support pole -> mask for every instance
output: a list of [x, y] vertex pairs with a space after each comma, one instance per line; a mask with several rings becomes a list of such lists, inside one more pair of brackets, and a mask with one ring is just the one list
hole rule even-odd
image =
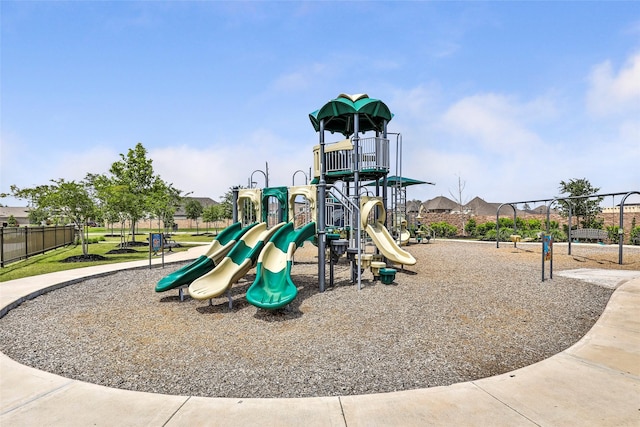
[[358, 255], [357, 268], [357, 287], [359, 291], [361, 288], [361, 272], [362, 274], [361, 263], [362, 254], [361, 247], [361, 229], [360, 206], [359, 177], [359, 172], [360, 164], [359, 159], [360, 155], [359, 150], [359, 113], [354, 113], [354, 132], [353, 136], [354, 154], [355, 158], [353, 163], [354, 165], [354, 176], [355, 196], [354, 194], [356, 209], [356, 247]]
[[325, 229], [326, 219], [326, 181], [325, 177], [326, 173], [325, 151], [324, 122], [324, 118], [319, 123], [320, 153], [320, 179], [317, 187], [318, 195], [317, 205], [318, 205], [317, 217], [318, 249], [318, 270], [319, 292], [324, 292], [326, 283], [325, 273], [326, 273], [325, 259], [326, 249], [326, 233]]
[[233, 204], [232, 215], [232, 219], [234, 223], [238, 221], [238, 200], [239, 188], [236, 186], [234, 186], [232, 192], [233, 190]]
[[618, 264], [621, 265], [623, 264], [623, 253], [624, 231], [624, 205], [626, 200], [630, 195], [635, 194], [640, 194], [640, 191], [631, 191], [624, 195], [620, 203], [619, 226], [619, 236], [618, 240], [619, 250], [619, 257]]

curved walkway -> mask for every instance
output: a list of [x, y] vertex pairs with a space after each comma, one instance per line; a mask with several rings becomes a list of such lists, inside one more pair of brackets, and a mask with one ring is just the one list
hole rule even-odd
[[[69, 379], [25, 366], [0, 353], [0, 426], [30, 426], [39, 425], [62, 426], [126, 426], [261, 425], [284, 426], [422, 426], [426, 425], [505, 426], [562, 426], [567, 425], [640, 426], [640, 271], [636, 278], [622, 277], [603, 314], [586, 336], [570, 348], [546, 360], [512, 372], [480, 380], [441, 387], [372, 395], [286, 399], [242, 399], [177, 396], [119, 390]], [[148, 268], [148, 261], [78, 269], [0, 283], [0, 310], [2, 315], [12, 307], [25, 300], [91, 275], [99, 275], [125, 268]], [[174, 253], [164, 260], [170, 262], [196, 258], [205, 248], [196, 248], [186, 252]], [[610, 271], [608, 278], [615, 278], [616, 271]]]

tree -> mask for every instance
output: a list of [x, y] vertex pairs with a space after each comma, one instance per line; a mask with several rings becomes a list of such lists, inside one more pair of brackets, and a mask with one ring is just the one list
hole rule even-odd
[[221, 219], [233, 219], [233, 205], [234, 201], [233, 200], [234, 188], [230, 187], [228, 191], [220, 198], [221, 202], [220, 204], [222, 213]]
[[203, 212], [203, 208], [202, 204], [198, 201], [194, 199], [189, 199], [185, 205], [186, 217], [191, 220], [196, 220], [196, 234], [198, 234], [198, 218], [200, 218]]
[[164, 182], [158, 177], [156, 177], [153, 183], [152, 197], [150, 204], [150, 213], [158, 220], [158, 231], [162, 231], [160, 229], [161, 220], [164, 225], [165, 229], [173, 224], [174, 215], [182, 200], [180, 196], [181, 191], [173, 187], [173, 184]]
[[49, 218], [49, 214], [45, 209], [39, 208], [33, 208], [29, 210], [28, 217], [30, 224], [35, 224], [40, 225], [47, 222]]
[[203, 221], [207, 224], [207, 232], [208, 230], [208, 225], [209, 223], [218, 221], [223, 218], [223, 209], [222, 205], [218, 204], [213, 204], [203, 208], [202, 217]]
[[[28, 199], [30, 204], [37, 210], [48, 212], [58, 219], [63, 219], [68, 222], [72, 222], [78, 230], [83, 231], [87, 224], [87, 220], [93, 217], [96, 211], [96, 205], [89, 189], [90, 184], [85, 181], [79, 182], [61, 179], [50, 181], [54, 184], [38, 186], [34, 188], [20, 189], [15, 186], [11, 186], [14, 197], [24, 199]], [[85, 239], [85, 233], [80, 231], [80, 238], [84, 257], [88, 254], [88, 244]]]
[[121, 206], [120, 211], [127, 215], [127, 219], [130, 220], [132, 240], [135, 244], [135, 235], [136, 225], [139, 220], [145, 217], [146, 213], [150, 211], [150, 203], [153, 192], [153, 184], [157, 178], [154, 173], [151, 159], [146, 159], [147, 151], [141, 143], [137, 143], [134, 149], [129, 149], [127, 155], [120, 154], [121, 160], [113, 163], [109, 171], [112, 175], [112, 183], [121, 193], [119, 199]]
[[463, 235], [466, 235], [465, 229], [464, 206], [469, 200], [463, 201], [463, 192], [466, 185], [466, 181], [462, 181], [460, 176], [458, 176], [458, 182], [457, 197], [449, 190], [450, 195], [454, 198], [454, 201], [458, 204], [459, 208], [459, 214], [461, 217], [462, 231]]
[[[131, 202], [132, 195], [128, 191], [126, 186], [118, 184], [115, 178], [105, 175], [95, 175], [89, 174], [86, 179], [91, 182], [97, 203], [97, 210], [104, 221], [112, 224], [116, 222], [120, 222], [120, 228], [121, 248], [126, 245], [125, 225], [128, 217], [127, 212], [127, 207]], [[112, 226], [112, 235], [113, 233], [113, 224]]]
[[576, 217], [578, 224], [585, 228], [602, 228], [602, 221], [598, 221], [598, 216], [601, 212], [600, 204], [604, 197], [589, 198], [601, 189], [593, 187], [589, 181], [585, 178], [580, 179], [571, 179], [567, 182], [561, 180], [559, 188], [560, 192], [567, 195], [566, 197], [574, 197], [585, 196], [581, 198], [571, 199], [566, 201], [567, 203], [559, 204], [559, 211], [562, 216], [567, 217], [569, 210], [568, 202], [571, 204], [572, 215]]

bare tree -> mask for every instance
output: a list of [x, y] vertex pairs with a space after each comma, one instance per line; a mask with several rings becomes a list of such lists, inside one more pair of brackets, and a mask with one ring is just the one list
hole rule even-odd
[[457, 175], [458, 181], [457, 196], [455, 195], [449, 190], [450, 194], [454, 200], [458, 205], [459, 209], [459, 213], [461, 220], [462, 228], [462, 232], [463, 236], [467, 236], [466, 235], [465, 227], [466, 229], [466, 223], [464, 215], [464, 206], [469, 201], [463, 199], [463, 192], [466, 185], [466, 181], [463, 181], [459, 175]]

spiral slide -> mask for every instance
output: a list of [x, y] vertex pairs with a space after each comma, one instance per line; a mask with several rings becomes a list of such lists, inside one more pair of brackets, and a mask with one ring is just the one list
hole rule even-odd
[[219, 232], [215, 239], [211, 242], [205, 254], [199, 257], [190, 263], [164, 277], [156, 284], [155, 291], [162, 292], [189, 284], [194, 280], [212, 270], [224, 257], [247, 231], [254, 227], [258, 223], [254, 223], [243, 228], [240, 222], [236, 222]]
[[246, 296], [247, 301], [257, 307], [270, 310], [277, 309], [285, 306], [296, 298], [298, 290], [291, 277], [291, 271], [293, 263], [293, 255], [297, 248], [302, 246], [306, 240], [315, 235], [316, 231], [316, 222], [311, 222], [296, 230], [291, 221], [275, 233], [260, 254], [256, 268], [256, 276], [255, 280], [248, 290]]
[[255, 264], [258, 256], [266, 243], [270, 238], [284, 223], [278, 224], [270, 229], [267, 229], [267, 224], [263, 222], [256, 225], [246, 232], [238, 242], [217, 266], [207, 273], [194, 281], [188, 286], [189, 294], [195, 299], [201, 300], [213, 298], [222, 294], [249, 271]]
[[[379, 199], [367, 199], [363, 197], [363, 203], [361, 209], [361, 225], [367, 232], [376, 246], [387, 259], [392, 262], [403, 265], [415, 265], [417, 260], [408, 252], [399, 247], [387, 229], [384, 225], [386, 214], [382, 201]], [[368, 223], [368, 218], [371, 212], [376, 206], [380, 206], [379, 215], [376, 221], [372, 223]]]

